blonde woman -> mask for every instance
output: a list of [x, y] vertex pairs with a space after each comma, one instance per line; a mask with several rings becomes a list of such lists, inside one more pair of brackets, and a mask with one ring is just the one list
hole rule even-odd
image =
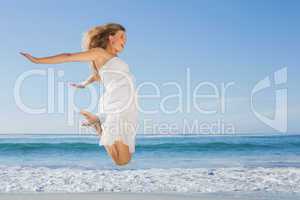
[[[83, 38], [83, 45], [84, 51], [75, 53], [64, 53], [52, 56], [38, 58], [26, 53], [20, 53], [33, 63], [42, 64], [53, 64], [69, 62], [90, 62], [92, 70], [91, 76], [86, 80], [78, 84], [73, 83], [72, 86], [79, 88], [84, 88], [89, 84], [99, 80], [104, 85], [105, 91], [101, 97], [99, 103], [99, 114], [95, 115], [87, 111], [82, 110], [80, 113], [88, 120], [81, 125], [94, 127], [97, 133], [100, 137], [99, 146], [103, 145], [110, 156], [117, 165], [125, 165], [129, 163], [135, 150], [135, 138], [138, 120], [138, 102], [134, 82], [134, 77], [130, 71], [128, 65], [116, 55], [124, 49], [127, 40], [126, 31], [122, 25], [114, 23], [109, 23], [103, 25], [94, 27], [87, 31]], [[104, 116], [105, 121], [100, 121], [100, 115]]]

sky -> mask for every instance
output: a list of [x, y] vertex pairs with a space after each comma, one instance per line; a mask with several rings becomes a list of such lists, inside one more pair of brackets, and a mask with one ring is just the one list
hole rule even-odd
[[[300, 70], [299, 54], [300, 50], [300, 5], [299, 1], [260, 0], [246, 1], [231, 0], [147, 1], [132, 0], [128, 1], [57, 1], [53, 0], [37, 1], [1, 1], [0, 6], [1, 43], [0, 50], [1, 57], [0, 102], [2, 114], [0, 118], [0, 134], [25, 133], [83, 133], [77, 126], [82, 119], [74, 108], [87, 109], [92, 112], [97, 111], [97, 101], [94, 97], [101, 94], [104, 90], [100, 84], [93, 84], [87, 89], [73, 91], [67, 84], [71, 82], [80, 82], [90, 75], [90, 69], [88, 63], [81, 62], [50, 65], [38, 65], [29, 62], [19, 55], [20, 50], [38, 57], [54, 55], [60, 53], [81, 52], [81, 41], [83, 33], [92, 27], [110, 22], [120, 23], [126, 28], [127, 43], [124, 51], [118, 56], [127, 63], [135, 77], [140, 99], [140, 128], [137, 134], [180, 133], [196, 133], [205, 132], [225, 134], [231, 132], [244, 134], [259, 133], [283, 133], [298, 134], [300, 130], [298, 121], [300, 110], [298, 86], [300, 82], [298, 77]], [[277, 125], [284, 122], [272, 120], [273, 125], [268, 124], [262, 118], [276, 119], [276, 95], [286, 93], [287, 102], [280, 107], [287, 112], [286, 123], [287, 127], [283, 132]], [[268, 76], [271, 84], [253, 96], [252, 108], [250, 99], [254, 86]], [[283, 84], [275, 85], [275, 71], [286, 73], [286, 80]], [[29, 113], [20, 106], [20, 101], [25, 105], [35, 110], [39, 108], [45, 109], [42, 113]], [[22, 77], [33, 72], [39, 72], [20, 82]], [[49, 84], [53, 86], [53, 93], [49, 92]], [[219, 104], [223, 97], [224, 105]], [[49, 106], [49, 102], [53, 102], [53, 107]], [[173, 125], [175, 129], [167, 129]], [[221, 90], [227, 85], [226, 91]], [[16, 91], [20, 98], [18, 102]], [[212, 95], [207, 98], [202, 95]], [[194, 123], [196, 128], [192, 129]]]

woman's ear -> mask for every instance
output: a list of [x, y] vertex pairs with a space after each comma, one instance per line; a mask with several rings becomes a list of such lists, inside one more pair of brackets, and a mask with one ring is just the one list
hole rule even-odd
[[116, 37], [113, 35], [109, 35], [109, 42], [112, 44], [114, 44], [116, 40]]
[[108, 40], [109, 44], [111, 44], [113, 40], [113, 39], [112, 35], [109, 35]]

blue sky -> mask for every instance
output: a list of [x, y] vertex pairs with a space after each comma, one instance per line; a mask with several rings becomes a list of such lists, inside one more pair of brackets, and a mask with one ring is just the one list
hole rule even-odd
[[[1, 58], [1, 87], [2, 91], [0, 101], [2, 111], [0, 133], [78, 133], [76, 125], [68, 125], [66, 104], [63, 113], [58, 113], [56, 94], [54, 113], [36, 114], [23, 113], [16, 104], [14, 96], [14, 87], [17, 79], [24, 72], [35, 69], [46, 70], [52, 67], [56, 74], [59, 70], [64, 72], [64, 77], [55, 77], [55, 84], [82, 81], [90, 74], [88, 63], [72, 63], [53, 65], [37, 65], [30, 63], [18, 54], [19, 51], [29, 52], [36, 56], [47, 56], [59, 53], [80, 51], [81, 35], [90, 27], [109, 22], [116, 22], [124, 25], [127, 30], [127, 46], [119, 57], [128, 63], [137, 80], [137, 85], [150, 81], [159, 86], [161, 97], [154, 99], [141, 99], [141, 104], [144, 109], [158, 108], [163, 98], [177, 92], [177, 88], [163, 85], [169, 81], [175, 81], [182, 87], [182, 91], [186, 93], [186, 72], [190, 70], [191, 87], [195, 88], [199, 83], [206, 81], [214, 84], [220, 89], [222, 83], [235, 82], [226, 93], [226, 113], [208, 114], [199, 113], [194, 107], [188, 113], [185, 108], [191, 102], [185, 93], [181, 104], [184, 110], [173, 114], [166, 114], [160, 110], [155, 114], [141, 114], [140, 120], [151, 120], [155, 123], [182, 124], [182, 120], [205, 122], [211, 123], [220, 120], [233, 124], [237, 133], [261, 133], [278, 132], [257, 119], [250, 108], [250, 94], [256, 83], [267, 76], [273, 77], [275, 71], [287, 67], [288, 76], [287, 83], [279, 88], [288, 88], [288, 133], [299, 133], [300, 127], [298, 122], [300, 111], [298, 86], [300, 42], [299, 1], [279, 1], [275, 0], [255, 1], [223, 1], [219, 0], [201, 1], [133, 1], [85, 1], [84, 4], [78, 1], [4, 1], [0, 2], [1, 44], [0, 48]], [[40, 76], [23, 81], [21, 96], [26, 105], [34, 107], [47, 106], [47, 78]], [[276, 87], [273, 85], [256, 96], [256, 107], [259, 112], [270, 117], [274, 114]], [[89, 105], [90, 97], [89, 90], [76, 91], [75, 102], [78, 107], [83, 108]], [[216, 109], [218, 104], [215, 99], [199, 99], [198, 103], [205, 109]], [[173, 109], [179, 104], [176, 98], [165, 102], [165, 108]], [[141, 95], [156, 93], [153, 87], [143, 87], [140, 91]], [[212, 94], [212, 89], [203, 87], [199, 93]], [[65, 99], [67, 99], [68, 86], [64, 86]], [[93, 85], [92, 87], [101, 91], [101, 86]], [[75, 113], [76, 120], [81, 120]]]

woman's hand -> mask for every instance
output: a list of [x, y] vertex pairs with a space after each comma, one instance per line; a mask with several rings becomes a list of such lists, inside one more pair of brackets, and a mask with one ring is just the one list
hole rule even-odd
[[38, 60], [38, 58], [34, 57], [31, 55], [27, 53], [20, 52], [20, 54], [27, 58], [29, 60], [34, 63], [39, 63]]
[[71, 83], [70, 85], [77, 88], [85, 88], [85, 85], [81, 84], [82, 83], [79, 84], [75, 83]]

